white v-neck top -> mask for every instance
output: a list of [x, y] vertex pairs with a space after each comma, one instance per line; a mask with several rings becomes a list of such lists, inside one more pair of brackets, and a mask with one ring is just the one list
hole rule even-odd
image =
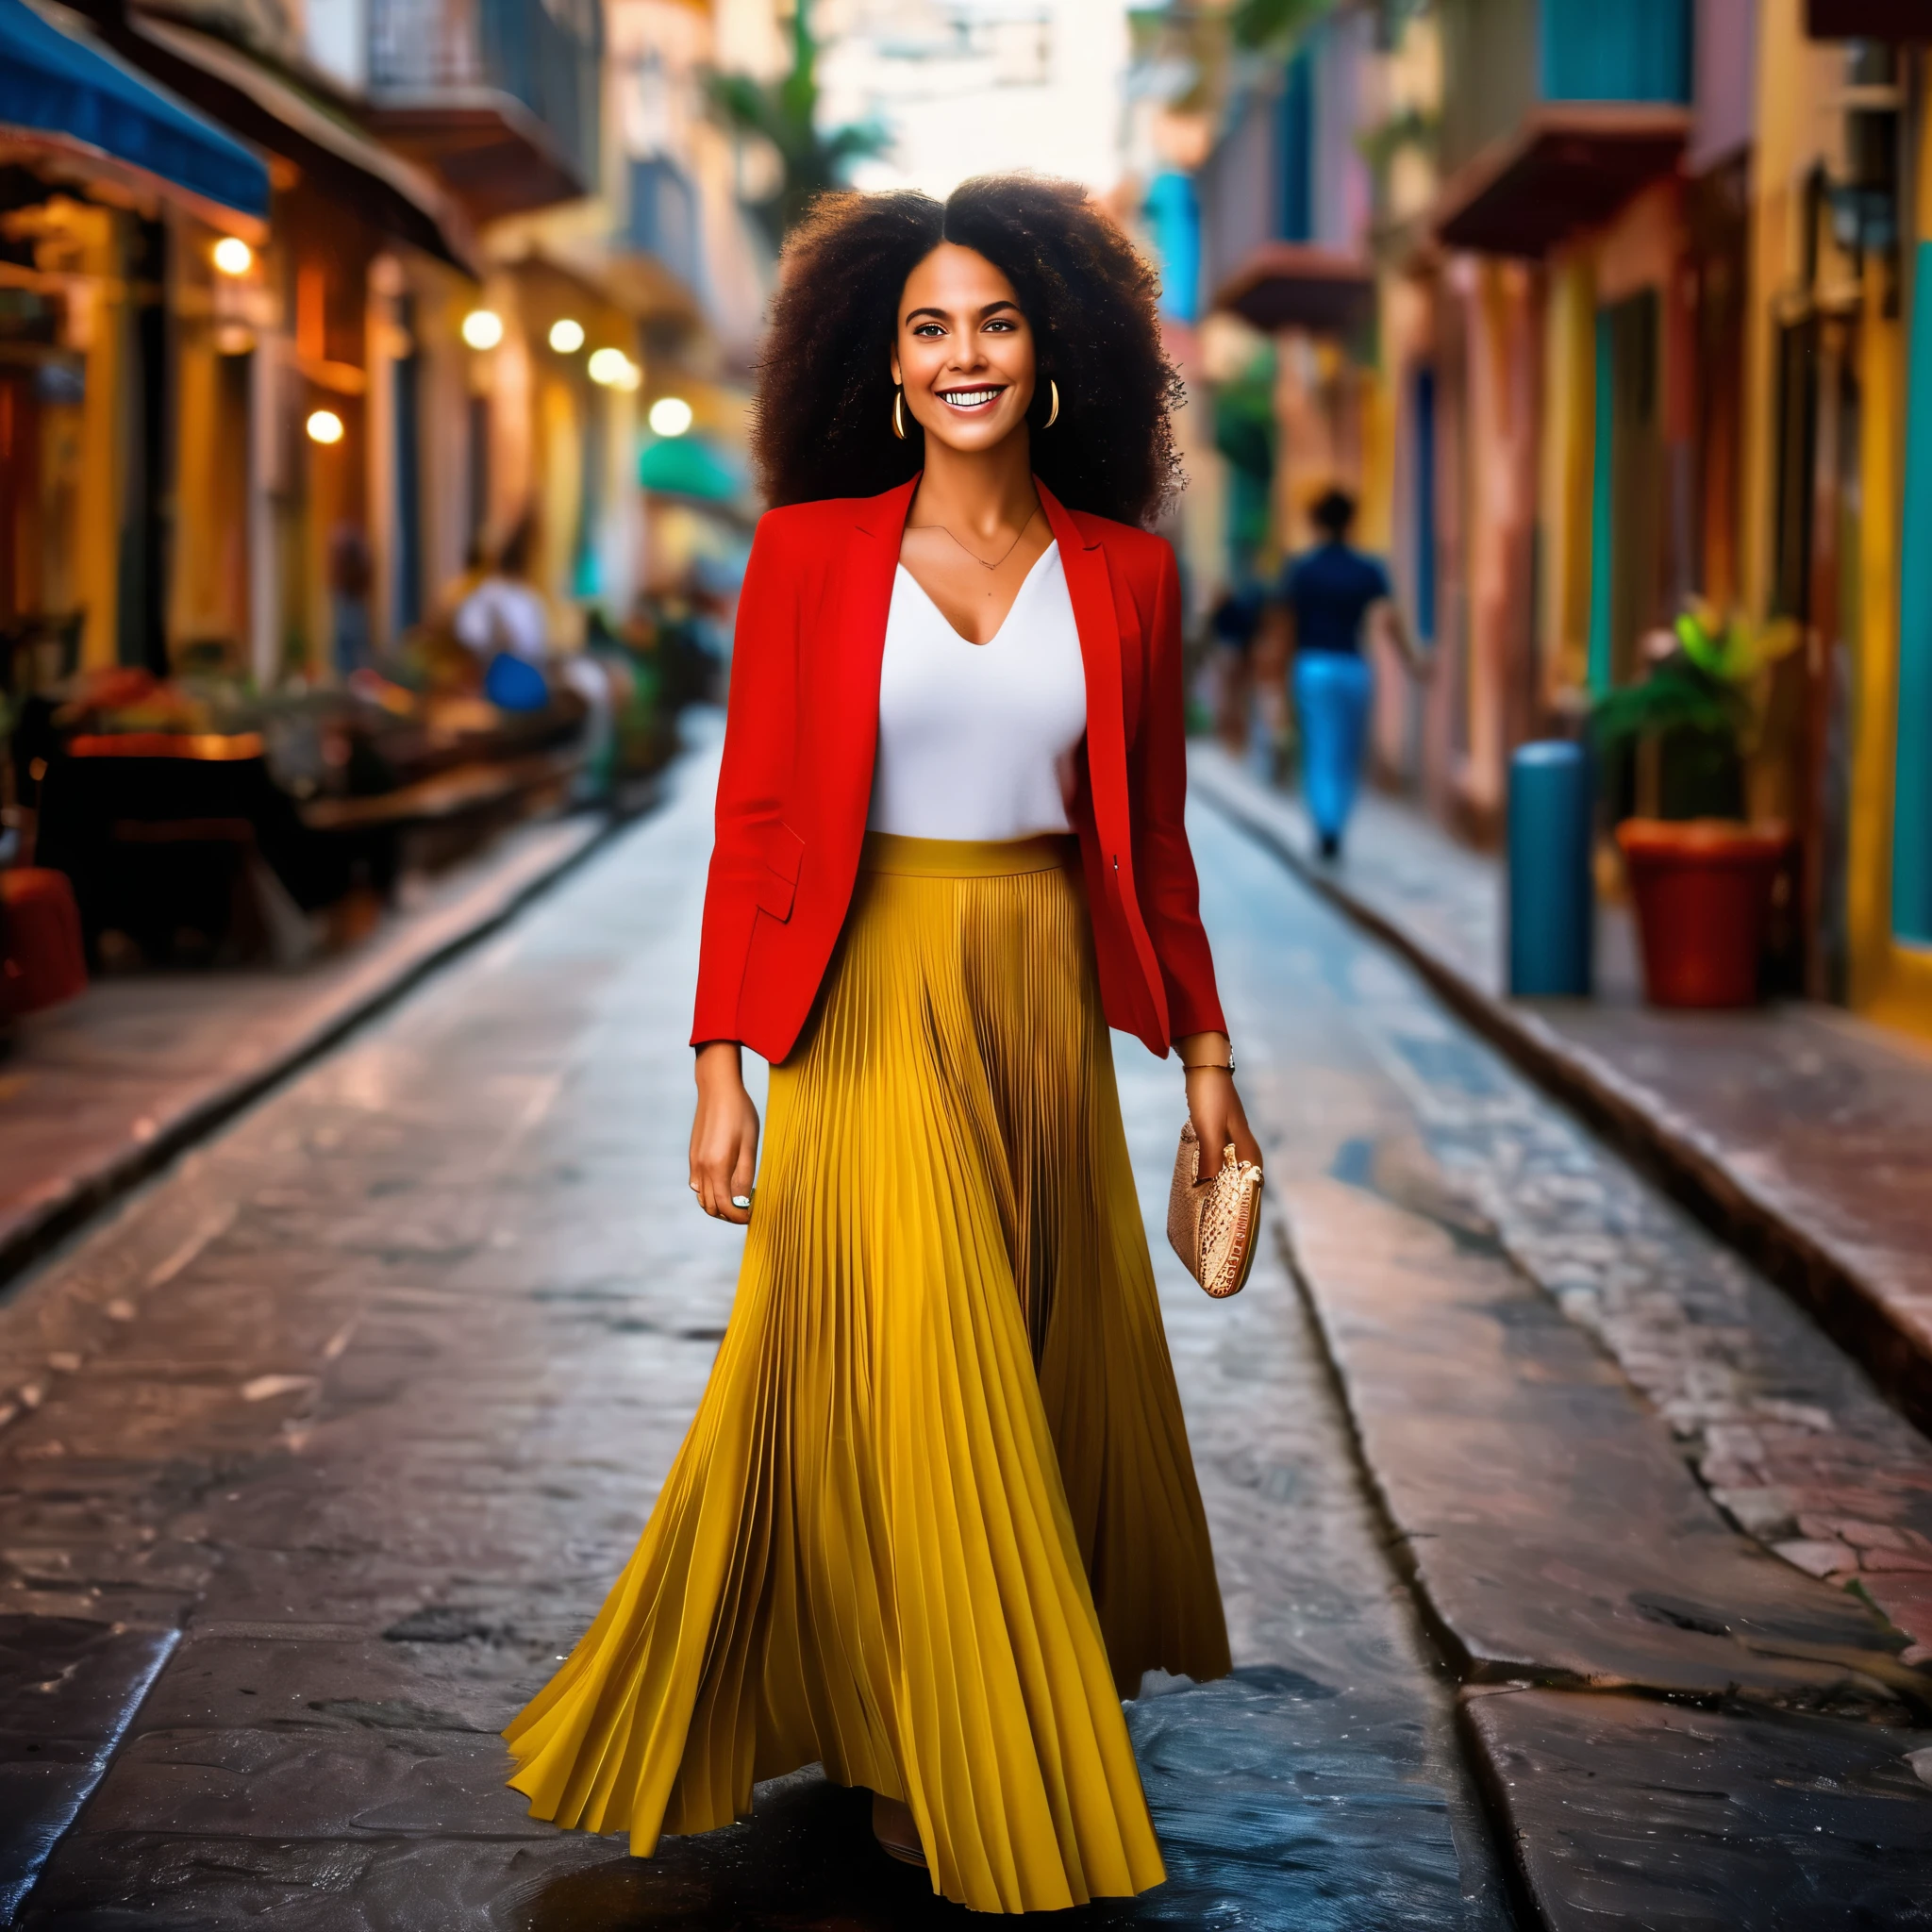
[[1003, 841], [1071, 829], [1062, 781], [1086, 729], [1085, 665], [1057, 541], [1033, 565], [998, 633], [982, 646], [962, 639], [903, 564], [897, 570], [887, 625], [880, 685], [878, 740], [868, 830], [941, 840]]

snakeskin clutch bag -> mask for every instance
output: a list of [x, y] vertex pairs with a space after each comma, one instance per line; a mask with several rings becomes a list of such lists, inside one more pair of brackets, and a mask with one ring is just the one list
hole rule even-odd
[[1216, 1299], [1234, 1295], [1244, 1286], [1255, 1258], [1263, 1175], [1259, 1166], [1239, 1159], [1231, 1143], [1225, 1151], [1221, 1171], [1204, 1183], [1199, 1176], [1199, 1142], [1191, 1120], [1182, 1127], [1169, 1206], [1168, 1235], [1173, 1248], [1208, 1294]]

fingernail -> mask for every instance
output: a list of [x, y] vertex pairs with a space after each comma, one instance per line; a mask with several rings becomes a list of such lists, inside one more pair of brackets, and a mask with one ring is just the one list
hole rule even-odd
[[750, 1197], [745, 1195], [735, 1195], [731, 1197], [732, 1206], [741, 1210], [749, 1209], [752, 1205]]

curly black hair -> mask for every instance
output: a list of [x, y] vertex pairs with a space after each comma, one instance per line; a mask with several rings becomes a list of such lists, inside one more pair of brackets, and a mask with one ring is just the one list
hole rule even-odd
[[[839, 192], [822, 197], [787, 242], [754, 405], [752, 446], [765, 496], [771, 505], [881, 493], [922, 467], [924, 434], [908, 411], [904, 442], [892, 436], [891, 359], [901, 291], [914, 267], [943, 242], [978, 251], [1007, 276], [1036, 336], [1039, 381], [1029, 418], [1033, 469], [1065, 505], [1130, 524], [1150, 523], [1180, 487], [1169, 413], [1183, 400], [1179, 378], [1163, 353], [1156, 307], [1158, 278], [1119, 228], [1074, 184], [1024, 174], [969, 179], [942, 203], [923, 193]], [[1060, 413], [1051, 431], [1044, 429], [1050, 377], [1058, 384]]]

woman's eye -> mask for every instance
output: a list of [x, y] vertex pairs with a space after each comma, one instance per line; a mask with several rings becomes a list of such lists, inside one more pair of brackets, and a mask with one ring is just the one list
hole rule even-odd
[[944, 332], [940, 325], [929, 323], [916, 326], [913, 332], [915, 336], [930, 338], [941, 336]]
[[987, 325], [989, 331], [1006, 333], [1015, 332], [1015, 325], [1009, 321], [1004, 320], [995, 320]]

